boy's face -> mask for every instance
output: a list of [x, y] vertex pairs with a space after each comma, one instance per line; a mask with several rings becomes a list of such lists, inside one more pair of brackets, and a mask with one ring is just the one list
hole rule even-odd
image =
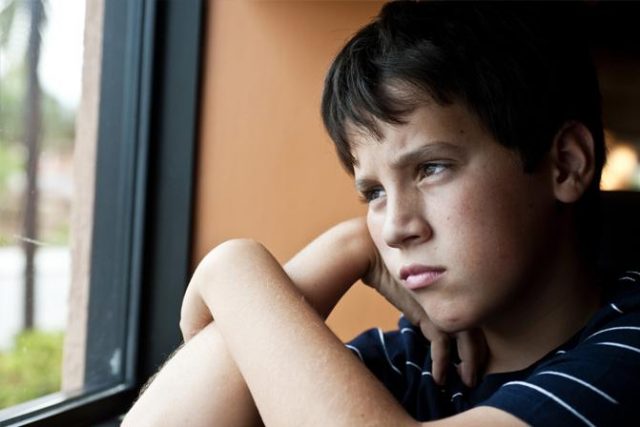
[[550, 165], [546, 161], [535, 174], [524, 174], [518, 154], [497, 143], [493, 137], [465, 107], [457, 103], [444, 107], [432, 102], [415, 110], [404, 125], [381, 124], [382, 142], [364, 134], [354, 135], [352, 147], [356, 162], [355, 170], [356, 188], [369, 203], [367, 221], [371, 236], [391, 274], [409, 288], [434, 323], [445, 331], [454, 332], [498, 320], [523, 304], [524, 291], [534, 291], [536, 283], [543, 283], [547, 257], [553, 246], [555, 206]]

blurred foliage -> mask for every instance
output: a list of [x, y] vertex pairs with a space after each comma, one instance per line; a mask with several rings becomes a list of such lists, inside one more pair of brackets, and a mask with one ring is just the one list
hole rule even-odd
[[[24, 107], [26, 71], [23, 65], [7, 71], [0, 81], [0, 146], [4, 143], [18, 143], [22, 140], [24, 124]], [[42, 148], [58, 148], [61, 144], [65, 147], [72, 146], [75, 130], [75, 111], [65, 107], [55, 98], [43, 89], [42, 100], [43, 129]]]
[[61, 382], [62, 353], [64, 333], [60, 332], [27, 331], [20, 334], [16, 337], [14, 347], [8, 352], [0, 354], [0, 409], [10, 406], [52, 393], [59, 391]]
[[14, 228], [18, 226], [20, 207], [16, 205], [15, 196], [12, 197], [9, 187], [11, 179], [20, 178], [23, 174], [23, 147], [16, 144], [11, 144], [5, 143], [0, 137], [0, 247], [15, 243], [12, 237], [15, 233]]
[[[70, 225], [68, 221], [57, 221], [54, 225], [43, 231], [42, 240], [46, 242], [50, 245], [57, 246], [69, 246]], [[2, 244], [0, 241], [0, 246]]]
[[[22, 143], [24, 123], [24, 113], [23, 109], [25, 85], [24, 69], [16, 68], [6, 73], [0, 80], [0, 203], [6, 203], [9, 177], [23, 172], [26, 156]], [[75, 112], [62, 106], [55, 98], [45, 92], [43, 92], [43, 129], [42, 148], [50, 148], [61, 151], [68, 151], [73, 144], [75, 131]]]
[[[19, 61], [3, 71], [0, 81], [0, 247], [13, 243], [13, 236], [22, 223], [22, 213], [23, 197], [20, 184], [24, 184], [27, 152], [23, 139], [25, 123], [26, 65], [24, 61]], [[42, 119], [41, 151], [63, 155], [72, 151], [75, 132], [75, 110], [67, 108], [42, 87], [41, 109]], [[16, 34], [10, 30], [17, 12], [21, 1], [0, 1], [0, 57], [2, 57], [2, 50], [7, 44], [9, 34]], [[52, 238], [56, 244], [68, 244], [68, 225], [60, 225], [56, 222], [68, 222], [68, 214], [64, 213], [53, 216], [59, 221], [54, 221], [52, 227], [43, 224], [40, 239]], [[10, 186], [12, 180], [14, 185], [12, 193]]]
[[23, 167], [23, 156], [21, 150], [17, 147], [2, 143], [0, 138], [0, 202], [6, 194], [7, 189], [6, 187], [9, 177], [14, 174], [19, 173]]

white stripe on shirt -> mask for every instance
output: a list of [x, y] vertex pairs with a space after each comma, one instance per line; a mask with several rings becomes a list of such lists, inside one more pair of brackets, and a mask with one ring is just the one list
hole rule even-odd
[[416, 333], [415, 330], [411, 329], [412, 328], [405, 327], [400, 330], [401, 333], [406, 333], [406, 332], [415, 334]]
[[460, 392], [456, 392], [458, 393], [453, 394], [450, 400], [452, 403], [453, 401], [456, 397], [461, 397], [464, 395]]
[[411, 361], [406, 361], [405, 364], [413, 367], [419, 370], [420, 371], [422, 371], [422, 368], [417, 364]]
[[613, 327], [601, 330], [592, 334], [585, 339], [586, 340], [587, 340], [599, 334], [610, 331], [619, 330], [629, 330], [640, 331], [640, 327], [626, 326], [623, 326], [619, 327]]
[[569, 411], [578, 418], [586, 424], [592, 427], [596, 426], [585, 417], [576, 410], [561, 399], [555, 395], [544, 389], [536, 385], [521, 381], [512, 381], [514, 382], [509, 382], [503, 385], [503, 387], [511, 385], [519, 385], [530, 388], [548, 397]]
[[542, 371], [536, 375], [553, 375], [563, 377], [576, 382], [590, 389], [603, 397], [612, 403], [617, 404], [620, 403], [606, 393], [592, 385], [580, 379], [570, 375], [561, 372], [553, 371]]
[[594, 344], [603, 345], [617, 347], [622, 348], [633, 351], [639, 353], [640, 353], [640, 349], [628, 345], [612, 342], [599, 342]]
[[386, 344], [384, 338], [383, 331], [382, 333], [381, 329], [377, 328], [378, 333], [381, 344], [382, 345], [385, 356], [391, 368], [396, 372], [402, 376], [402, 372], [392, 363], [387, 351]]
[[622, 314], [624, 314], [624, 312], [613, 303], [611, 303], [610, 306], [616, 311]]
[[345, 344], [346, 347], [351, 350], [354, 351], [359, 359], [364, 362], [363, 356], [362, 355], [358, 348], [355, 347], [355, 346], [347, 344]]

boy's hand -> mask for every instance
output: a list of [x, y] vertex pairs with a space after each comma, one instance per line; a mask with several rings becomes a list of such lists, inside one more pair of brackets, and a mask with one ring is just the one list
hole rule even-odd
[[408, 320], [419, 327], [424, 335], [431, 343], [432, 373], [435, 382], [441, 385], [445, 384], [447, 368], [450, 362], [449, 348], [451, 339], [455, 339], [461, 363], [457, 367], [458, 373], [465, 384], [471, 388], [475, 385], [478, 372], [487, 360], [486, 344], [483, 334], [479, 329], [460, 332], [453, 337], [437, 329], [430, 320], [426, 312], [413, 297], [410, 292], [391, 275], [372, 242], [372, 250], [369, 269], [361, 281], [375, 289], [403, 313]]

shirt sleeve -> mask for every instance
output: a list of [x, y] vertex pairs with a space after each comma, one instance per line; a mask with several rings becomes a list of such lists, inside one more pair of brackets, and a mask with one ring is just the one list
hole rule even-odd
[[404, 373], [407, 359], [405, 352], [403, 351], [404, 345], [402, 333], [398, 331], [383, 333], [378, 327], [364, 332], [346, 345], [385, 386], [396, 398], [400, 400], [406, 387], [405, 377]]
[[532, 426], [597, 426], [610, 425], [623, 426], [640, 425], [640, 412], [637, 407], [640, 396], [640, 312], [625, 314], [619, 307], [615, 306], [620, 315], [614, 320], [591, 332], [574, 348], [565, 352], [560, 352], [548, 362], [543, 363], [524, 380], [507, 382], [481, 405], [491, 406], [509, 412]]

